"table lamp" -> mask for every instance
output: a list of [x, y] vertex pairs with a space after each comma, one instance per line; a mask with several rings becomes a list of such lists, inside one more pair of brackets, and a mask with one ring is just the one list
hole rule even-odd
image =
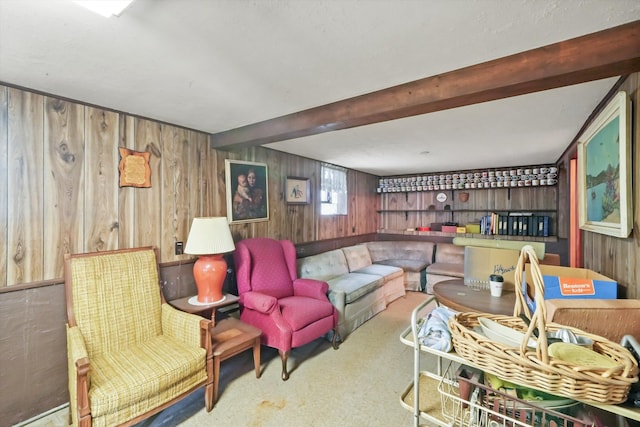
[[233, 251], [235, 247], [226, 217], [198, 217], [193, 220], [185, 248], [185, 253], [199, 256], [194, 265], [193, 273], [198, 292], [197, 298], [189, 301], [193, 304], [212, 304], [223, 300], [222, 288], [227, 271], [227, 264], [221, 254]]

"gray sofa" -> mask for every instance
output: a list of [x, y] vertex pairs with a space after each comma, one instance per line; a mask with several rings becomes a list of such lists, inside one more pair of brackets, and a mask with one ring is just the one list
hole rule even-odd
[[[326, 281], [329, 285], [329, 298], [339, 312], [339, 331], [342, 339], [346, 338], [350, 333], [373, 316], [385, 309], [387, 305], [396, 299], [405, 295], [405, 291], [425, 291], [432, 294], [434, 285], [444, 280], [459, 279], [464, 280], [464, 262], [465, 246], [448, 243], [437, 243], [426, 241], [374, 241], [334, 250], [302, 258], [297, 259], [299, 277], [305, 277]], [[559, 256], [552, 254], [548, 254], [539, 262], [559, 265]]]
[[432, 263], [435, 244], [431, 242], [407, 241], [382, 241], [366, 243], [342, 248], [302, 258], [297, 259], [299, 277], [312, 278], [325, 281], [329, 284], [329, 298], [339, 312], [339, 332], [342, 339], [346, 338], [351, 332], [376, 314], [384, 310], [389, 303], [404, 295], [406, 290], [421, 291], [426, 285], [426, 268]]
[[298, 259], [298, 273], [300, 277], [311, 278], [324, 281], [329, 284], [329, 299], [336, 308], [339, 314], [339, 320], [338, 329], [340, 336], [343, 340], [354, 330], [367, 320], [386, 308], [385, 292], [383, 288], [384, 280], [383, 276], [360, 272], [351, 272], [344, 253], [341, 249], [337, 249], [315, 255]]

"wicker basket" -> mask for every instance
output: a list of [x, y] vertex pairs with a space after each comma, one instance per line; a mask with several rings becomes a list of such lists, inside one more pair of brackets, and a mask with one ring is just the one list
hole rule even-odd
[[[636, 361], [627, 349], [600, 336], [590, 334], [575, 328], [547, 322], [543, 290], [543, 281], [536, 255], [532, 247], [526, 245], [521, 251], [515, 273], [516, 303], [514, 309], [514, 316], [497, 315], [485, 313], [461, 313], [453, 317], [449, 323], [455, 350], [459, 355], [478, 367], [503, 379], [525, 386], [582, 401], [613, 404], [625, 402], [632, 383], [638, 381], [638, 366]], [[548, 357], [547, 349], [547, 334], [541, 331], [552, 332], [560, 329], [569, 329], [577, 335], [584, 336], [593, 340], [593, 350], [615, 361], [618, 366], [606, 370], [582, 366]], [[525, 334], [520, 348], [510, 347], [490, 339], [473, 330], [479, 325], [479, 317], [484, 317], [519, 331]], [[522, 275], [526, 260], [529, 259], [535, 294], [536, 309], [532, 316], [522, 292]], [[535, 349], [525, 347], [530, 338], [538, 341]], [[525, 314], [531, 321], [528, 327], [519, 316]], [[540, 331], [539, 338], [535, 338], [533, 332], [536, 327]]]

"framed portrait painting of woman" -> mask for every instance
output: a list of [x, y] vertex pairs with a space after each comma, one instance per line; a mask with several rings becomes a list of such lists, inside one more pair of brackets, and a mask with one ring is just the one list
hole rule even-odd
[[265, 221], [269, 219], [268, 195], [267, 165], [262, 163], [250, 162], [225, 159], [225, 166], [226, 189], [227, 207], [227, 215], [229, 223], [241, 223], [248, 222]]

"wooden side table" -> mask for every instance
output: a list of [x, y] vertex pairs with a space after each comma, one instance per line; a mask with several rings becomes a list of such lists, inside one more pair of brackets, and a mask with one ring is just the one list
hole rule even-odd
[[254, 326], [245, 323], [233, 317], [229, 317], [222, 320], [216, 325], [211, 328], [213, 360], [214, 366], [214, 381], [213, 404], [217, 403], [221, 362], [234, 356], [253, 347], [254, 365], [257, 379], [261, 374], [260, 359], [261, 339], [262, 331]]
[[206, 305], [202, 304], [190, 304], [189, 301], [193, 296], [168, 301], [168, 303], [178, 309], [192, 314], [205, 315], [211, 310], [212, 325], [210, 331], [212, 339], [212, 346], [214, 370], [214, 379], [213, 404], [217, 403], [219, 386], [220, 368], [221, 362], [253, 347], [253, 353], [256, 378], [260, 377], [261, 373], [260, 360], [261, 340], [262, 330], [232, 317], [225, 318], [216, 323], [216, 309], [238, 303], [239, 297], [231, 294], [225, 294], [224, 300], [216, 303]]
[[215, 323], [215, 315], [218, 308], [226, 307], [233, 304], [238, 303], [239, 297], [235, 295], [226, 293], [222, 301], [210, 304], [192, 304], [189, 302], [194, 296], [189, 296], [168, 301], [170, 305], [182, 311], [193, 314], [197, 314], [202, 316], [210, 311], [211, 320]]

